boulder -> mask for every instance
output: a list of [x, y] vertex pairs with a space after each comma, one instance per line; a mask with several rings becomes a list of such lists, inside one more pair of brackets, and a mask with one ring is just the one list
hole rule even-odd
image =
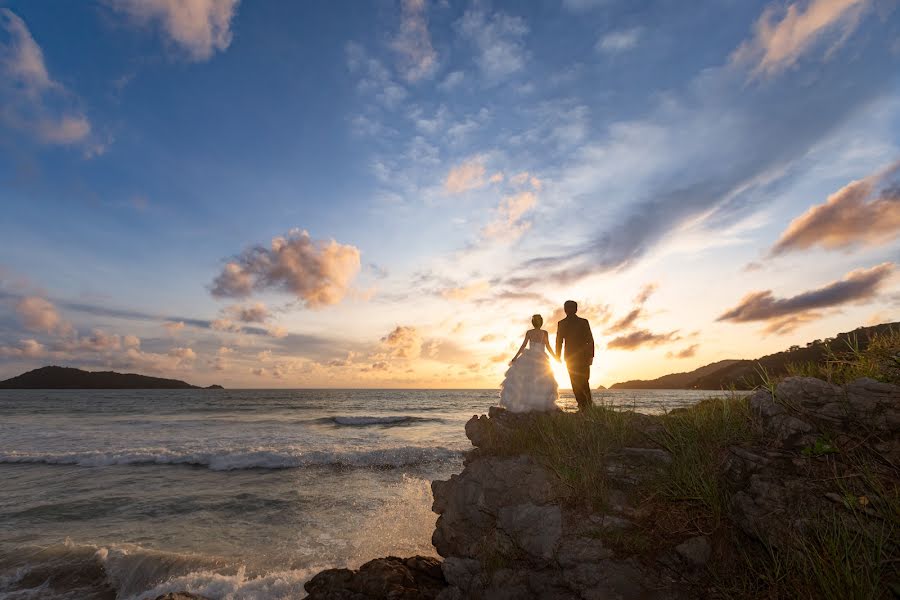
[[394, 557], [380, 558], [367, 562], [357, 570], [341, 569], [331, 569], [320, 572], [304, 585], [309, 600], [370, 600], [374, 598], [382, 598], [396, 600], [434, 600], [446, 586], [440, 561], [431, 557], [415, 556], [405, 559]]

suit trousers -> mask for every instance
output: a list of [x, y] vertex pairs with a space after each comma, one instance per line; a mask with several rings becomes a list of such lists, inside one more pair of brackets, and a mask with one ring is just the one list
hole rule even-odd
[[590, 372], [590, 365], [567, 365], [573, 392], [580, 409], [584, 409], [592, 405], [591, 391], [589, 382]]

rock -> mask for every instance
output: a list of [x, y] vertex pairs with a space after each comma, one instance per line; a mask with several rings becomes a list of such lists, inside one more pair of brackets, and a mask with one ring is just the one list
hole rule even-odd
[[158, 596], [153, 600], [210, 600], [203, 596], [202, 596], [187, 592], [170, 592], [163, 595]]
[[675, 547], [675, 551], [684, 559], [689, 563], [697, 567], [704, 566], [709, 560], [711, 553], [711, 548], [707, 536], [696, 536], [688, 539], [682, 543]]
[[512, 506], [503, 506], [497, 513], [497, 525], [504, 533], [508, 535], [515, 545], [531, 557], [538, 560], [549, 561], [553, 556], [562, 533], [562, 514], [559, 505], [547, 506], [537, 506], [532, 503]]
[[319, 573], [304, 585], [309, 600], [363, 600], [375, 598], [389, 598], [393, 600], [434, 600], [447, 586], [440, 561], [431, 557], [416, 556], [405, 559], [394, 557], [380, 558], [367, 562], [355, 571], [347, 569], [330, 569]]
[[469, 464], [460, 475], [453, 475], [449, 481], [433, 481], [432, 487], [434, 497], [433, 510], [440, 515], [431, 541], [441, 556], [475, 557], [479, 552], [486, 533], [495, 528], [500, 510], [504, 507], [530, 504], [536, 506], [544, 506], [557, 503], [564, 494], [561, 484], [556, 477], [529, 457], [522, 456], [513, 458], [495, 457], [483, 458]]

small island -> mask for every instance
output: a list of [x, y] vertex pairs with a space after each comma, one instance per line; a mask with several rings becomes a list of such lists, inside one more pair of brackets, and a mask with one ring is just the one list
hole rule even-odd
[[92, 372], [74, 368], [55, 366], [47, 366], [26, 372], [20, 375], [0, 382], [0, 389], [225, 389], [218, 385], [213, 385], [203, 388], [180, 380], [155, 377], [137, 374], [108, 371]]

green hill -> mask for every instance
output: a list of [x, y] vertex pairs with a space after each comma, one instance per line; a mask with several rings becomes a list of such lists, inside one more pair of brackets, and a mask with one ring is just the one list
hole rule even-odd
[[837, 352], [842, 352], [850, 349], [852, 343], [860, 350], [865, 350], [873, 336], [900, 330], [900, 321], [868, 327], [860, 327], [853, 331], [840, 333], [833, 337], [812, 341], [803, 346], [793, 346], [784, 351], [751, 360], [726, 360], [710, 364], [691, 372], [666, 375], [653, 380], [637, 380], [614, 384], [610, 389], [693, 389], [716, 390], [732, 388], [739, 389], [752, 389], [762, 383], [761, 370], [771, 377], [780, 377], [788, 374], [789, 365], [818, 364], [823, 362], [827, 355], [829, 348]]

